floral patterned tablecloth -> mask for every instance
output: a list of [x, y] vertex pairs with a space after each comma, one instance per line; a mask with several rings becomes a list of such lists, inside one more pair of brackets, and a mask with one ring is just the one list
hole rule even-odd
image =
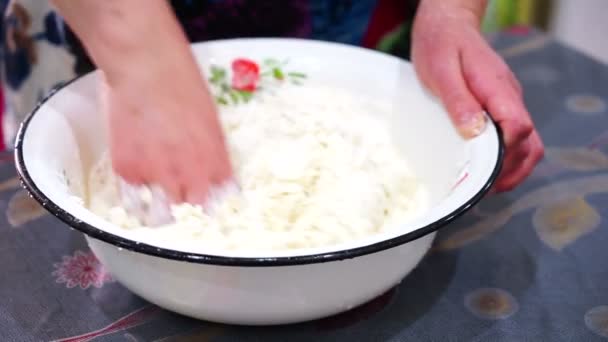
[[19, 186], [11, 155], [0, 155], [0, 210], [6, 214], [0, 220], [0, 341], [392, 341], [608, 341], [608, 207], [608, 67], [590, 59], [536, 32], [518, 28], [489, 38], [514, 69], [525, 89], [526, 101], [548, 148], [545, 158], [528, 181], [514, 192], [487, 199], [455, 224], [442, 230], [431, 252], [399, 286], [371, 302], [344, 314], [314, 322], [280, 327], [236, 327], [197, 321], [165, 311], [138, 298], [112, 279], [91, 253], [80, 233], [69, 229], [38, 206]]

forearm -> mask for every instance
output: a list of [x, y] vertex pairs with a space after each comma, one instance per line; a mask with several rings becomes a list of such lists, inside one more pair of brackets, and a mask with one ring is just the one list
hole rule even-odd
[[152, 69], [157, 72], [170, 73], [176, 68], [176, 64], [192, 63], [187, 40], [166, 1], [159, 0], [52, 0], [55, 6], [82, 42], [97, 66], [103, 70], [109, 83], [121, 83], [125, 77], [147, 80], [147, 71]]

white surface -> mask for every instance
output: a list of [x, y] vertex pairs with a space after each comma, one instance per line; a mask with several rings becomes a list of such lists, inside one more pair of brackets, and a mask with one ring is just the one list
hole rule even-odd
[[[465, 141], [459, 137], [442, 107], [421, 89], [411, 65], [389, 56], [367, 50], [338, 45], [294, 40], [236, 40], [195, 45], [194, 50], [199, 59], [204, 56], [223, 61], [241, 57], [260, 59], [268, 57], [289, 58], [293, 68], [307, 73], [311, 79], [372, 96], [389, 99], [386, 104], [399, 110], [387, 119], [392, 129], [393, 138], [406, 158], [411, 162], [413, 170], [429, 188], [433, 208], [425, 215], [385, 233], [330, 247], [275, 252], [259, 255], [255, 253], [207, 249], [206, 254], [240, 257], [275, 257], [337, 252], [344, 249], [364, 246], [402, 235], [434, 222], [448, 215], [474, 197], [490, 177], [497, 160], [498, 142], [496, 130], [492, 124], [476, 139]], [[167, 309], [195, 317], [215, 321], [249, 324], [276, 324], [316, 318], [342, 311], [371, 299], [392, 286], [412, 270], [428, 249], [434, 235], [428, 236], [392, 249], [348, 260], [299, 266], [269, 267], [227, 267], [179, 262], [127, 251], [89, 238], [93, 251], [117, 278], [135, 293]], [[129, 231], [114, 226], [89, 212], [73, 195], [82, 195], [86, 189], [75, 187], [76, 194], [67, 192], [66, 177], [71, 183], [82, 184], [86, 173], [106, 147], [105, 121], [98, 109], [96, 96], [97, 74], [91, 74], [75, 82], [59, 92], [43, 105], [30, 122], [22, 145], [25, 164], [33, 181], [48, 198], [75, 217], [108, 233], [130, 238]], [[465, 172], [470, 174], [454, 189], [456, 182]], [[153, 241], [157, 247], [168, 247], [161, 241]]]
[[606, 20], [608, 13], [608, 0], [556, 0], [555, 9], [550, 27], [550, 32], [559, 40], [605, 63], [608, 63], [608, 39], [606, 36], [608, 33], [608, 20]]

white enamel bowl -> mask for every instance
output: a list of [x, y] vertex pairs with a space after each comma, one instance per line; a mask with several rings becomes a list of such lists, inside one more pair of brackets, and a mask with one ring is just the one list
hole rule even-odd
[[459, 137], [442, 107], [422, 89], [410, 64], [387, 55], [363, 49], [328, 43], [283, 39], [241, 39], [197, 44], [192, 46], [198, 59], [224, 64], [240, 56], [260, 60], [267, 58], [289, 59], [289, 68], [308, 74], [308, 81], [335, 85], [384, 100], [398, 110], [398, 114], [388, 118], [394, 139], [410, 162], [416, 174], [430, 189], [431, 209], [424, 215], [382, 234], [332, 247], [258, 255], [208, 250], [204, 254], [136, 241], [125, 231], [92, 214], [73, 197], [85, 195], [84, 181], [89, 169], [107, 145], [105, 120], [99, 109], [96, 93], [98, 74], [93, 73], [77, 79], [48, 96], [25, 121], [19, 131], [16, 152], [17, 165], [25, 186], [46, 209], [70, 226], [84, 233], [93, 252], [120, 282], [134, 293], [166, 309], [197, 318], [217, 322], [258, 325], [291, 323], [319, 318], [341, 312], [370, 300], [397, 284], [414, 268], [429, 249], [437, 229], [449, 223], [481, 199], [496, 178], [501, 164], [503, 147], [496, 127], [492, 124], [477, 138], [467, 142]]

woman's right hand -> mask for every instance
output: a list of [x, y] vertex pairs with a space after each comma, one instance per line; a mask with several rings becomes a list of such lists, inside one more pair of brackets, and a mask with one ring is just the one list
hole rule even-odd
[[211, 188], [224, 185], [232, 176], [230, 163], [213, 99], [193, 55], [187, 40], [167, 2], [142, 0], [52, 0], [56, 7], [83, 43], [94, 62], [103, 72], [104, 104], [110, 124], [111, 155], [115, 171], [127, 182], [134, 185], [160, 186], [174, 203], [188, 202], [194, 204], [205, 204]]
[[[221, 128], [217, 116], [214, 104], [206, 88], [202, 83], [180, 77], [181, 72], [165, 77], [161, 77], [153, 82], [140, 84], [136, 81], [128, 81], [124, 84], [112, 85], [104, 81], [103, 103], [109, 120], [110, 142], [112, 164], [116, 173], [128, 183], [134, 185], [155, 185], [160, 187], [174, 203], [188, 202], [194, 204], [204, 204], [211, 188], [222, 186], [230, 181], [232, 172]], [[197, 69], [192, 70], [185, 68], [186, 73], [199, 73]]]

